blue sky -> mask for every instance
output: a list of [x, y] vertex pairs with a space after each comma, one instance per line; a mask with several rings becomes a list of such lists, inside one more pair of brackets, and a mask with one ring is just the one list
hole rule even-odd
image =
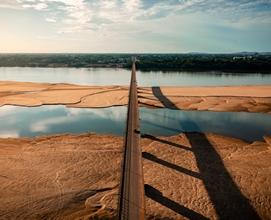
[[1, 29], [0, 40], [0, 52], [70, 52], [74, 53], [79, 52], [89, 53], [104, 52], [178, 52], [182, 53], [189, 52], [209, 52], [213, 53], [248, 51], [271, 51], [271, 0], [139, 0], [0, 0], [0, 25]]

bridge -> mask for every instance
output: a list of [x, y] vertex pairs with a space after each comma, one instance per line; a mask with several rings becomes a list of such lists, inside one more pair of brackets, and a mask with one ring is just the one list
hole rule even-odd
[[122, 220], [139, 220], [144, 219], [145, 215], [144, 183], [143, 176], [142, 157], [142, 153], [141, 148], [139, 142], [140, 137], [139, 124], [138, 99], [137, 94], [136, 69], [135, 64], [136, 60], [137, 59], [133, 58], [131, 78], [129, 93], [128, 110], [127, 115], [126, 132], [124, 144], [124, 153], [120, 194], [118, 212], [118, 218]]

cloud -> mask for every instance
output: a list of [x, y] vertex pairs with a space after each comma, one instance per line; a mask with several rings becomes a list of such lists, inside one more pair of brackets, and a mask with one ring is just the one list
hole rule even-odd
[[0, 3], [0, 9], [3, 8], [9, 9], [13, 9], [17, 10], [22, 9], [21, 5], [19, 5], [21, 4], [15, 1], [7, 0], [1, 0]]
[[25, 8], [32, 8], [39, 11], [42, 10], [46, 9], [48, 6], [47, 4], [43, 3], [37, 3], [35, 4], [23, 4], [22, 7]]
[[49, 22], [55, 23], [56, 21], [56, 19], [54, 18], [47, 18], [45, 19], [48, 23]]
[[2, 0], [5, 2], [0, 4], [0, 8], [1, 6], [9, 5], [9, 7], [18, 7], [18, 3], [24, 8], [47, 12], [46, 21], [53, 22], [61, 19], [52, 18], [52, 14], [60, 14], [62, 23], [63, 23], [62, 28], [58, 31], [61, 33], [94, 30], [101, 30], [115, 24], [135, 23], [141, 20], [149, 20], [158, 19], [172, 15], [179, 15], [195, 13], [199, 13], [218, 16], [233, 23], [238, 23], [244, 17], [248, 20], [252, 20], [259, 16], [264, 19], [258, 19], [258, 21], [265, 22], [270, 19], [271, 4], [271, 0], [242, 0], [238, 1], [234, 0], [169, 0], [166, 1], [162, 0], [18, 0], [15, 5], [12, 0]]
[[[88, 52], [92, 51], [109, 52], [145, 52], [149, 51], [156, 52], [162, 51], [173, 52], [199, 51], [224, 52], [240, 50], [268, 50], [267, 39], [270, 35], [271, 25], [271, 0], [265, 0], [143, 0], [16, 0], [0, 0], [0, 7], [19, 8], [27, 11], [14, 16], [23, 16], [27, 13], [36, 18], [32, 21], [33, 25], [25, 27], [32, 30], [32, 26], [46, 27], [46, 32], [37, 28], [33, 29], [41, 40], [44, 36], [54, 36], [55, 41], [38, 40], [37, 45], [42, 41], [48, 45], [48, 52], [56, 50], [63, 52]], [[4, 22], [13, 23], [4, 18], [9, 16], [3, 12]], [[44, 19], [45, 23], [41, 24], [40, 19]], [[21, 51], [30, 49], [26, 46]], [[78, 39], [77, 41], [67, 39]]]

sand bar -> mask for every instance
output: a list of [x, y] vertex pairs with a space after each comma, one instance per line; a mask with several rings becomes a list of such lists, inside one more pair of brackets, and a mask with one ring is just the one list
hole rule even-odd
[[[255, 86], [237, 86], [215, 87], [138, 87], [139, 101], [141, 106], [156, 108], [161, 108], [165, 107], [174, 109], [193, 110], [222, 111], [235, 111], [252, 112], [271, 113], [271, 85], [259, 85]], [[0, 81], [0, 106], [7, 105], [32, 106], [48, 105], [61, 104], [70, 107], [83, 107], [87, 108], [91, 107], [95, 108], [117, 106], [126, 105], [128, 100], [128, 87], [124, 86], [86, 86], [58, 83], [60, 84], [19, 82], [9, 81]]]
[[[169, 137], [158, 137], [146, 136], [141, 141], [143, 153], [143, 165], [144, 179], [146, 186], [146, 213], [147, 219], [196, 219], [239, 219], [248, 215], [253, 216], [257, 215], [263, 219], [269, 219], [271, 215], [271, 164], [270, 160], [271, 152], [270, 137], [266, 137], [264, 141], [249, 143], [241, 140], [212, 134], [187, 133]], [[32, 138], [0, 138], [0, 176], [1, 180], [0, 189], [1, 198], [0, 207], [0, 219], [91, 219], [95, 217], [107, 217], [111, 218], [116, 215], [123, 141], [121, 137], [91, 134], [71, 135], [67, 134]]]

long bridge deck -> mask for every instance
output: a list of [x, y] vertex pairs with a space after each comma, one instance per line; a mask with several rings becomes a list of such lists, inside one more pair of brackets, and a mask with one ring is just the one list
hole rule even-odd
[[142, 158], [142, 153], [141, 148], [139, 144], [140, 135], [139, 128], [139, 120], [138, 103], [137, 90], [136, 73], [135, 60], [133, 60], [130, 86], [127, 118], [126, 131], [125, 141], [124, 146], [124, 154], [121, 185], [118, 215], [120, 220], [121, 219], [137, 220], [144, 219], [145, 213], [144, 185], [143, 175]]

